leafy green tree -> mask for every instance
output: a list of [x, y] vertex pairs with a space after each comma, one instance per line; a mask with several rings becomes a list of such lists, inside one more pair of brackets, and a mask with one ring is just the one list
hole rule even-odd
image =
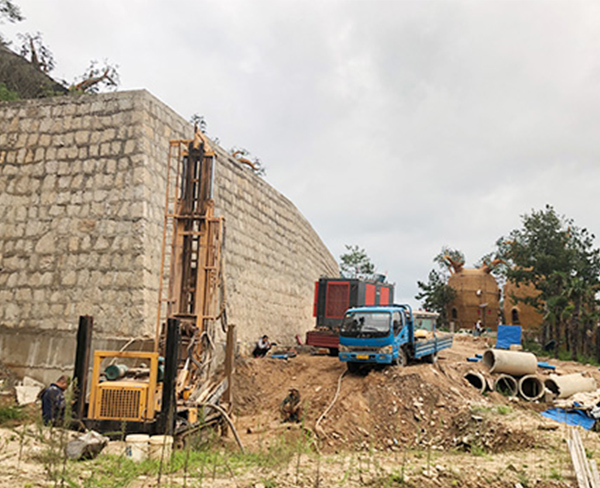
[[448, 325], [447, 307], [456, 298], [456, 291], [447, 284], [447, 277], [435, 269], [430, 271], [427, 283], [419, 281], [417, 281], [417, 287], [421, 290], [414, 298], [420, 300], [422, 305], [426, 310], [439, 313], [438, 323], [444, 326]]
[[600, 251], [594, 247], [594, 235], [589, 233], [586, 229], [577, 227], [573, 220], [557, 214], [552, 206], [548, 205], [543, 209], [522, 216], [522, 228], [513, 230], [508, 236], [502, 238], [497, 242], [498, 254], [507, 264], [505, 270], [506, 278], [518, 284], [531, 284], [541, 293], [535, 296], [516, 298], [535, 307], [543, 316], [542, 337], [544, 341], [555, 340], [563, 350], [569, 351], [574, 360], [579, 355], [589, 355], [590, 350], [588, 338], [597, 320], [597, 301], [595, 296], [600, 283]]
[[370, 278], [375, 272], [375, 267], [365, 250], [358, 247], [358, 245], [345, 245], [347, 252], [340, 256], [340, 269], [343, 276], [349, 278]]

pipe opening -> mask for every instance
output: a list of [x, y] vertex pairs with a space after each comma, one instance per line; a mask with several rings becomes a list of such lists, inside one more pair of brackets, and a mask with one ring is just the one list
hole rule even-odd
[[544, 394], [544, 386], [541, 380], [534, 376], [524, 376], [519, 383], [519, 390], [522, 397], [526, 400], [530, 401], [534, 401], [540, 399]]
[[478, 390], [483, 393], [487, 387], [485, 380], [482, 375], [476, 372], [469, 372], [464, 375], [464, 377], [472, 386]]
[[483, 355], [482, 359], [482, 363], [491, 370], [492, 370], [495, 364], [495, 359], [494, 352], [491, 350], [486, 350]]
[[545, 382], [545, 387], [553, 393], [553, 394], [558, 396], [560, 393], [560, 389], [558, 385], [554, 380], [550, 379], [546, 379]]
[[494, 386], [494, 390], [504, 396], [511, 397], [516, 396], [517, 392], [517, 384], [516, 380], [512, 377], [508, 375], [500, 375], [496, 380]]

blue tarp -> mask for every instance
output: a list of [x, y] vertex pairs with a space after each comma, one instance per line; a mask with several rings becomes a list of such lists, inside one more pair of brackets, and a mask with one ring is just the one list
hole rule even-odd
[[595, 423], [595, 420], [589, 417], [583, 412], [580, 410], [566, 410], [559, 408], [551, 408], [541, 413], [541, 415], [550, 419], [573, 426], [581, 426], [587, 430], [591, 430]]
[[497, 336], [497, 342], [495, 347], [499, 349], [509, 349], [511, 344], [521, 344], [521, 326], [498, 325]]

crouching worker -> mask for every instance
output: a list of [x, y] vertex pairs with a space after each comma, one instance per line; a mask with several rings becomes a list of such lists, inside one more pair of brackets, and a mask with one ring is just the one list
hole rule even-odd
[[256, 358], [260, 357], [264, 357], [267, 353], [275, 344], [270, 342], [268, 336], [264, 334], [258, 341], [253, 351], [252, 355]]
[[281, 403], [280, 410], [282, 417], [282, 422], [299, 422], [301, 418], [302, 410], [300, 403], [300, 395], [298, 389], [293, 387], [289, 389], [289, 393]]
[[66, 376], [62, 375], [53, 383], [42, 391], [40, 395], [41, 400], [42, 416], [44, 424], [49, 425], [61, 425], [64, 419], [65, 407], [65, 397], [64, 392], [67, 388], [68, 384], [68, 380]]

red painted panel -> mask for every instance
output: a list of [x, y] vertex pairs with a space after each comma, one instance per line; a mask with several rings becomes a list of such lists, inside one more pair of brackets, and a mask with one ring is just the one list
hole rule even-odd
[[349, 300], [350, 286], [350, 282], [331, 282], [327, 284], [326, 303], [325, 318], [343, 318], [345, 313], [348, 308]]
[[365, 304], [366, 306], [375, 305], [376, 289], [376, 285], [370, 284], [366, 284], [365, 295]]
[[385, 287], [381, 287], [380, 292], [380, 305], [390, 305], [389, 301], [390, 297], [389, 288]]

